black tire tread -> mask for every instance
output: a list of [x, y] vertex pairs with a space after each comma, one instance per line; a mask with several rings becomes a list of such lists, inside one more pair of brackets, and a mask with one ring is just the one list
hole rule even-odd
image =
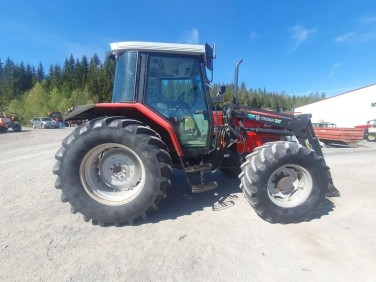
[[[323, 157], [316, 155], [314, 151], [310, 150], [295, 142], [278, 141], [267, 143], [262, 146], [257, 148], [250, 154], [246, 158], [246, 162], [241, 166], [242, 172], [240, 175], [241, 187], [246, 199], [260, 217], [269, 222], [286, 224], [289, 223], [295, 223], [309, 220], [312, 216], [325, 202], [325, 197], [327, 189], [323, 183], [328, 183], [327, 176], [328, 167], [325, 164]], [[322, 180], [313, 179], [313, 181], [319, 181], [320, 185], [314, 188], [319, 190], [315, 202], [303, 212], [299, 210], [296, 214], [296, 208], [283, 209], [275, 205], [268, 199], [265, 179], [267, 172], [272, 167], [277, 167], [280, 162], [290, 158], [299, 161], [310, 162], [310, 166], [316, 168]], [[279, 212], [275, 211], [279, 208]], [[307, 200], [302, 205], [309, 201]]]
[[170, 177], [172, 173], [171, 157], [167, 151], [165, 143], [160, 138], [156, 132], [139, 121], [122, 117], [107, 117], [92, 120], [78, 127], [68, 136], [62, 142], [62, 146], [55, 155], [56, 162], [52, 172], [58, 176], [55, 182], [55, 187], [62, 190], [61, 198], [62, 202], [70, 202], [72, 213], [82, 213], [82, 209], [78, 206], [74, 206], [74, 201], [71, 201], [71, 197], [69, 187], [67, 187], [63, 180], [64, 176], [62, 165], [67, 152], [74, 143], [79, 143], [77, 141], [81, 136], [90, 132], [104, 128], [117, 128], [120, 130], [127, 131], [126, 134], [133, 133], [133, 138], [139, 138], [148, 145], [149, 153], [155, 156], [160, 172], [160, 178], [157, 182], [159, 183], [159, 190], [155, 193], [153, 201], [138, 214], [123, 221], [104, 222], [96, 219], [90, 218], [90, 216], [83, 214], [84, 221], [88, 222], [91, 220], [93, 224], [98, 224], [101, 226], [115, 225], [113, 226], [131, 225], [140, 218], [146, 219], [148, 215], [158, 209], [158, 205], [165, 197], [167, 191], [171, 185]]

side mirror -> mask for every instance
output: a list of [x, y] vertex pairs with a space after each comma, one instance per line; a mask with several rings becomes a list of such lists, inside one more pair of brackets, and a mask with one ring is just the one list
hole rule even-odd
[[107, 57], [111, 60], [114, 61], [116, 61], [116, 55], [112, 53]]
[[208, 69], [208, 70], [213, 71], [213, 58], [214, 60], [216, 56], [215, 53], [215, 44], [214, 46], [210, 46], [210, 45], [206, 43], [205, 46], [205, 55], [206, 65]]
[[221, 85], [218, 91], [218, 94], [216, 95], [223, 95], [226, 91], [226, 86], [222, 85], [222, 87]]
[[224, 94], [226, 90], [226, 88], [223, 84], [222, 86], [220, 86], [218, 90], [216, 95], [214, 95], [213, 99], [213, 103], [223, 103], [224, 99], [223, 93]]

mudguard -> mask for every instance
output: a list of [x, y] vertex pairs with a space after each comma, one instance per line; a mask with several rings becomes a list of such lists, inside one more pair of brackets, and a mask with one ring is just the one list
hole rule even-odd
[[65, 120], [69, 121], [74, 119], [89, 120], [99, 117], [106, 116], [122, 116], [138, 120], [146, 124], [155, 130], [162, 136], [161, 130], [164, 130], [168, 135], [171, 140], [172, 146], [168, 146], [170, 150], [176, 151], [179, 157], [183, 157], [183, 152], [177, 134], [173, 126], [166, 120], [161, 117], [149, 108], [142, 104], [138, 103], [101, 103], [97, 104], [81, 105], [75, 107], [66, 117]]

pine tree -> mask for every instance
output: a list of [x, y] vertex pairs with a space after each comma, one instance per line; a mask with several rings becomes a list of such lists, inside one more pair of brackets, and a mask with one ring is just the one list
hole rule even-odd
[[89, 65], [88, 74], [88, 80], [87, 85], [90, 96], [95, 102], [99, 101], [101, 102], [101, 72], [101, 63], [99, 57], [95, 54], [94, 54], [90, 61]]
[[76, 62], [76, 66], [77, 84], [76, 88], [81, 89], [81, 90], [85, 88], [87, 82], [88, 66], [88, 61], [86, 56], [83, 56], [80, 62], [77, 58]]
[[1, 57], [0, 60], [0, 80], [2, 78], [3, 72], [3, 64], [1, 60]]
[[42, 63], [40, 62], [37, 69], [37, 82], [41, 83], [42, 82], [43, 82], [45, 78], [44, 69]]
[[103, 66], [102, 75], [102, 93], [100, 98], [105, 102], [109, 102], [111, 101], [113, 85], [115, 72], [115, 62], [109, 59], [108, 53], [107, 55], [106, 53], [105, 61]]
[[76, 81], [75, 64], [75, 60], [72, 54], [71, 54], [69, 58], [70, 59], [65, 59], [63, 68], [62, 73], [62, 87], [63, 87], [65, 91], [72, 92], [76, 85], [77, 85]]

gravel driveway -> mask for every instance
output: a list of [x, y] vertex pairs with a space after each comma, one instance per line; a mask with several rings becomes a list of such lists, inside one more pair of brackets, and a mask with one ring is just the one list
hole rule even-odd
[[376, 281], [376, 143], [363, 142], [359, 148], [340, 147], [323, 149], [327, 162], [331, 169], [335, 185], [340, 191], [343, 197], [331, 199], [317, 218], [305, 223], [286, 225], [270, 224], [260, 219], [253, 211], [240, 192], [237, 180], [227, 178], [218, 172], [213, 175], [220, 184], [219, 189], [201, 194], [191, 194], [181, 172], [174, 171], [172, 188], [156, 213], [146, 221], [135, 226], [115, 227], [101, 227], [84, 222], [80, 214], [70, 214], [70, 206], [60, 201], [60, 191], [54, 188], [55, 177], [51, 171], [54, 164], [54, 156], [63, 138], [71, 132], [72, 128], [44, 130], [25, 128], [19, 133], [8, 132], [0, 135], [0, 281], [319, 281]]

